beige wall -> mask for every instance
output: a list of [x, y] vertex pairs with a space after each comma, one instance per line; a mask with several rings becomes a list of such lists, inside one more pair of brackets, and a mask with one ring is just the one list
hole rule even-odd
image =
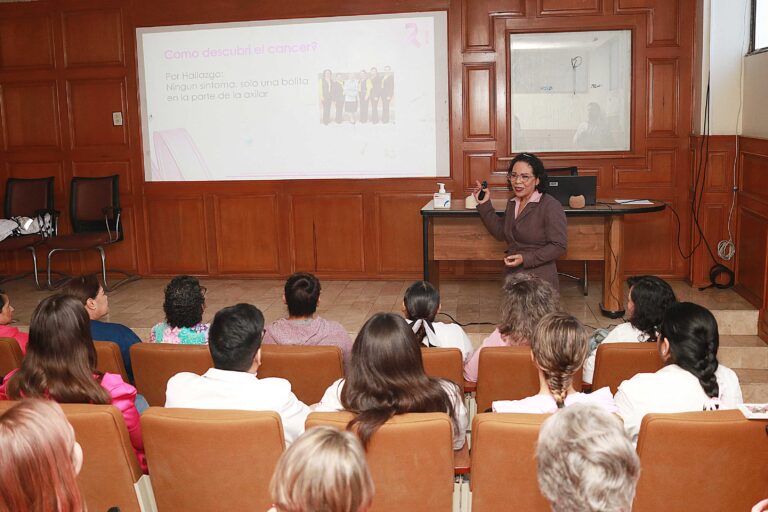
[[744, 104], [741, 135], [751, 137], [768, 139], [768, 52], [757, 54], [745, 57], [743, 100]]

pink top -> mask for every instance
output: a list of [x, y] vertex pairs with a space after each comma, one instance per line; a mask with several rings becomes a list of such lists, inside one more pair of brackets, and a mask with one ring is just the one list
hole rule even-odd
[[267, 327], [263, 340], [263, 344], [294, 345], [326, 345], [337, 346], [341, 349], [344, 365], [348, 364], [350, 358], [353, 341], [348, 333], [340, 323], [324, 319], [318, 316], [311, 319], [280, 319], [275, 321]]
[[14, 338], [18, 343], [21, 349], [22, 354], [26, 354], [26, 347], [28, 340], [28, 333], [22, 332], [18, 328], [7, 325], [0, 325], [0, 337], [10, 338]]
[[[528, 203], [537, 203], [541, 201], [542, 193], [535, 189], [532, 193]], [[519, 217], [521, 201], [518, 197], [514, 197], [512, 200], [515, 204], [515, 218]]]
[[[139, 462], [141, 468], [144, 473], [147, 473], [147, 464], [145, 456], [138, 411], [135, 406], [135, 399], [137, 392], [135, 387], [123, 381], [122, 377], [118, 374], [104, 373], [101, 382], [102, 387], [109, 393], [112, 399], [111, 404], [118, 408], [122, 414], [129, 434], [130, 440]], [[7, 375], [0, 386], [0, 400], [10, 400], [6, 393], [6, 387], [9, 380], [19, 369], [15, 369]]]
[[464, 379], [470, 382], [477, 382], [479, 365], [479, 357], [481, 349], [488, 347], [503, 347], [508, 346], [529, 345], [526, 343], [509, 343], [504, 340], [497, 327], [489, 337], [487, 337], [464, 365]]
[[[494, 401], [492, 405], [493, 412], [518, 413], [531, 413], [535, 414], [552, 413], [557, 411], [557, 405], [553, 397], [547, 394], [539, 394], [520, 400], [508, 401]], [[610, 413], [617, 413], [618, 409], [615, 403], [609, 387], [604, 387], [589, 394], [578, 392], [567, 396], [564, 401], [565, 408], [578, 403], [591, 403], [597, 405]]]

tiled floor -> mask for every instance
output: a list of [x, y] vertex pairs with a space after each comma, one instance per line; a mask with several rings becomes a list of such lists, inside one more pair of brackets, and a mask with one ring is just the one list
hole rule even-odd
[[[355, 333], [369, 316], [378, 311], [401, 312], [404, 293], [410, 281], [323, 281], [318, 313], [323, 317], [341, 322], [348, 331]], [[465, 328], [469, 333], [490, 333], [498, 319], [499, 282], [493, 280], [444, 282], [441, 288], [442, 311], [463, 324], [474, 323]], [[205, 321], [210, 320], [215, 312], [223, 307], [240, 302], [255, 303], [264, 313], [268, 323], [287, 314], [282, 298], [283, 280], [263, 280], [201, 279], [202, 283], [208, 288]], [[163, 319], [162, 302], [166, 279], [141, 279], [109, 293], [110, 313], [107, 320], [124, 324], [141, 333]], [[591, 284], [589, 296], [585, 297], [575, 282], [565, 279], [560, 282], [563, 307], [590, 327], [606, 327], [620, 322], [601, 316], [599, 308], [601, 285], [598, 281]], [[754, 312], [754, 308], [733, 291], [712, 289], [699, 291], [682, 282], [671, 282], [679, 299], [696, 302], [714, 310]], [[36, 303], [52, 292], [36, 290], [29, 279], [9, 282], [1, 286], [10, 294], [17, 326], [26, 326]], [[441, 315], [440, 321], [450, 321]]]

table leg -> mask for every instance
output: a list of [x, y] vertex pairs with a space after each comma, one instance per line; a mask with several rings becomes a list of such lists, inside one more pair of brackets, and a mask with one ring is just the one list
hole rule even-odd
[[423, 224], [423, 280], [432, 283], [435, 287], [439, 289], [439, 262], [434, 260], [434, 242], [433, 223], [432, 219], [426, 216], [422, 216]]
[[605, 218], [604, 251], [604, 268], [602, 301], [600, 307], [602, 314], [607, 317], [614, 319], [622, 317], [625, 313], [623, 305], [623, 282], [624, 278], [623, 263], [623, 236], [624, 220], [623, 215], [610, 215]]

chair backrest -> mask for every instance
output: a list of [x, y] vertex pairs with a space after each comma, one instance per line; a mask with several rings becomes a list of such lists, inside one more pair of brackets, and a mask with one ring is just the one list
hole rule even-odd
[[545, 169], [546, 174], [549, 176], [578, 176], [578, 167], [574, 166], [569, 166], [571, 167], [567, 167], [553, 168]]
[[131, 360], [133, 369], [135, 382], [138, 392], [144, 396], [150, 406], [165, 406], [167, 381], [179, 372], [190, 372], [203, 375], [213, 365], [209, 350], [207, 345], [184, 345], [157, 343], [136, 343], [130, 347]]
[[457, 348], [422, 347], [421, 352], [425, 371], [429, 376], [442, 378], [450, 380], [457, 384], [462, 390], [464, 386], [463, 369], [463, 361], [461, 351]]
[[542, 414], [492, 413], [482, 413], [475, 416], [472, 428], [471, 472], [472, 510], [484, 512], [502, 512], [517, 510], [549, 512], [550, 506], [539, 490], [535, 457], [536, 445], [541, 424], [550, 415]]
[[653, 373], [662, 368], [663, 364], [655, 343], [631, 342], [633, 343], [603, 343], [598, 346], [596, 357], [592, 388], [596, 390], [606, 386], [610, 387], [612, 394], [616, 393], [621, 383], [639, 373]]
[[[446, 413], [411, 413], [396, 416], [385, 423], [372, 437], [366, 453], [376, 491], [370, 512], [439, 511], [451, 510], [452, 504], [454, 471], [452, 441], [452, 422]], [[347, 412], [311, 413], [306, 422], [307, 429], [321, 425], [328, 425], [344, 430], [353, 416]]]
[[17, 341], [13, 338], [0, 338], [0, 377], [5, 376], [13, 370], [21, 366], [23, 355]]
[[258, 378], [279, 377], [289, 380], [292, 390], [299, 400], [307, 404], [314, 404], [319, 402], [327, 388], [334, 382], [343, 377], [342, 355], [339, 347], [333, 346], [271, 345], [261, 345], [261, 365], [258, 370]]
[[[134, 484], [138, 481], [142, 474], [121, 413], [118, 409], [111, 405], [71, 404], [61, 404], [62, 409], [74, 429], [77, 442], [81, 445], [83, 452], [83, 466], [77, 478], [79, 488], [86, 501], [88, 510], [97, 511], [104, 511], [117, 506], [123, 512], [139, 512], [140, 508]], [[0, 414], [11, 407], [16, 402], [0, 401]]]
[[97, 357], [97, 362], [96, 366], [97, 370], [106, 373], [120, 374], [125, 382], [129, 382], [127, 373], [118, 343], [109, 341], [94, 341]]
[[110, 220], [110, 230], [117, 229], [121, 232], [122, 226], [117, 224], [113, 209], [119, 209], [120, 205], [119, 198], [119, 175], [92, 178], [88, 177], [73, 177], [71, 183], [70, 208], [70, 216], [74, 233], [106, 231], [105, 216]]
[[[519, 400], [537, 394], [540, 387], [537, 370], [532, 360], [530, 347], [519, 347], [493, 347], [483, 348], [479, 357], [478, 376], [476, 400], [478, 412], [483, 412], [490, 408], [494, 400]], [[580, 390], [582, 385], [582, 371], [580, 368], [574, 376], [573, 385], [576, 390]]]
[[222, 410], [170, 409], [151, 407], [141, 415], [142, 430], [154, 495], [159, 511], [267, 510], [271, 504], [268, 486], [278, 460], [284, 449], [283, 431], [279, 414], [269, 411], [259, 412]]
[[53, 210], [54, 202], [54, 193], [53, 189], [54, 181], [53, 177], [30, 179], [9, 178], [6, 183], [4, 210], [4, 218], [8, 218], [17, 216], [34, 217], [37, 211], [43, 209]]
[[723, 511], [750, 510], [753, 505], [768, 495], [768, 420], [747, 420], [739, 410], [679, 413], [673, 414], [648, 414], [642, 419], [637, 448], [642, 467], [633, 509], [637, 512], [664, 510], [713, 510]]

